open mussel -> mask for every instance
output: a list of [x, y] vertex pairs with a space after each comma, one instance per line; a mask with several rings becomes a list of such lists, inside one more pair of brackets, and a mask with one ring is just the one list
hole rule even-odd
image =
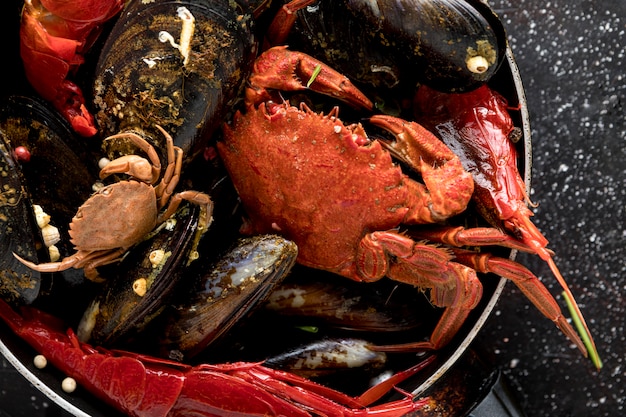
[[[0, 292], [6, 301], [30, 304], [41, 295], [41, 274], [22, 264], [14, 257], [13, 253], [30, 260], [44, 262], [55, 256], [63, 257], [73, 250], [69, 240], [67, 225], [78, 207], [90, 195], [96, 176], [90, 166], [89, 150], [75, 136], [65, 121], [53, 110], [41, 101], [23, 96], [12, 96], [4, 99], [0, 107], [0, 131], [2, 138], [2, 171], [0, 179], [2, 183], [0, 233], [3, 247]], [[45, 288], [50, 288], [53, 281], [60, 291], [82, 283], [82, 275], [71, 270], [66, 273], [50, 276]], [[20, 162], [15, 161], [18, 148], [28, 157], [18, 156]]]
[[292, 48], [302, 50], [328, 62], [355, 81], [378, 87], [391, 87], [402, 85], [414, 88], [416, 83], [422, 83], [444, 91], [463, 91], [475, 88], [488, 81], [498, 68], [505, 56], [506, 38], [503, 26], [489, 7], [477, 0], [402, 0], [398, 1], [382, 0], [369, 1], [359, 0], [322, 0], [298, 11], [298, 19], [288, 43]]
[[79, 324], [77, 333], [80, 340], [104, 346], [112, 346], [120, 340], [127, 340], [144, 329], [152, 319], [162, 312], [176, 287], [184, 276], [185, 268], [198, 257], [197, 248], [201, 234], [205, 231], [199, 226], [201, 211], [196, 205], [189, 203], [182, 205], [173, 216], [169, 219], [150, 236], [127, 252], [123, 260], [109, 269], [103, 267], [99, 273], [107, 279], [104, 287], [88, 306]]
[[[214, 131], [220, 126], [248, 75], [256, 50], [256, 43], [251, 31], [252, 17], [231, 1], [180, 1], [160, 0], [149, 2], [131, 0], [123, 12], [104, 44], [95, 72], [94, 89], [94, 103], [97, 109], [96, 118], [102, 135], [107, 136], [125, 131], [134, 131], [143, 136], [159, 150], [165, 150], [162, 135], [156, 133], [154, 125], [160, 125], [173, 136], [175, 145], [182, 148], [187, 162], [200, 152]], [[110, 159], [129, 153], [124, 142], [108, 141], [103, 144]]]
[[39, 259], [44, 256], [37, 250], [43, 248], [41, 233], [36, 223], [30, 199], [24, 186], [25, 182], [20, 170], [19, 164], [14, 159], [14, 149], [8, 140], [4, 131], [0, 130], [0, 242], [2, 249], [0, 261], [0, 297], [14, 305], [33, 303], [38, 295], [41, 283], [41, 277], [39, 272], [33, 271], [21, 263], [13, 256], [14, 252], [24, 256]]
[[193, 283], [177, 295], [177, 299], [168, 310], [160, 344], [163, 354], [173, 359], [191, 358], [229, 332], [234, 325], [262, 303], [276, 286], [286, 277], [295, 263], [297, 248], [294, 243], [281, 237], [273, 235], [262, 235], [253, 237], [240, 239], [209, 268], [195, 278]]

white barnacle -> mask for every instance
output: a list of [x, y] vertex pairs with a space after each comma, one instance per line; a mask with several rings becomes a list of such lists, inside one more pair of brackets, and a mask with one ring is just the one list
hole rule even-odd
[[149, 260], [154, 269], [155, 268], [162, 262], [165, 257], [165, 251], [161, 249], [157, 249], [157, 250], [152, 251], [149, 256]]
[[139, 279], [135, 280], [132, 286], [133, 291], [139, 296], [142, 297], [146, 294], [147, 290], [147, 280], [144, 278], [137, 278]]
[[164, 43], [169, 42], [171, 46], [178, 50], [184, 58], [183, 65], [187, 65], [191, 48], [191, 42], [195, 29], [195, 19], [192, 13], [185, 7], [181, 6], [177, 10], [178, 17], [182, 19], [182, 25], [179, 42], [178, 44], [169, 32], [165, 31], [161, 31], [158, 36], [159, 41]]
[[486, 72], [489, 67], [489, 63], [486, 58], [480, 55], [476, 55], [466, 60], [466, 65], [469, 71], [473, 73], [480, 74]]
[[47, 223], [41, 230], [42, 237], [45, 245], [47, 247], [54, 245], [60, 241], [60, 234], [57, 228]]
[[45, 227], [49, 222], [50, 220], [50, 216], [46, 213], [43, 210], [41, 206], [37, 205], [33, 205], [33, 208], [38, 226], [40, 229]]
[[171, 231], [175, 229], [174, 228], [177, 222], [176, 219], [172, 218], [170, 218], [165, 222], [165, 226], [164, 226], [167, 231]]
[[48, 248], [49, 256], [51, 262], [55, 262], [59, 260], [60, 258], [60, 252], [58, 248], [54, 245], [50, 245]]
[[97, 192], [103, 188], [105, 187], [104, 183], [97, 181], [92, 186], [92, 190], [93, 192]]
[[147, 67], [151, 69], [156, 65], [156, 61], [153, 59], [144, 58], [143, 61], [145, 63], [149, 66]]

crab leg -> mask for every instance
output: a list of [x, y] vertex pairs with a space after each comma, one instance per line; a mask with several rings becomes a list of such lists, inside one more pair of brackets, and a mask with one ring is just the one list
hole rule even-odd
[[425, 186], [416, 182], [405, 182], [414, 189], [411, 194], [414, 200], [408, 205], [413, 208], [407, 215], [405, 223], [432, 223], [444, 220], [465, 210], [474, 190], [474, 179], [463, 167], [460, 160], [448, 147], [429, 131], [415, 122], [408, 122], [392, 116], [377, 115], [370, 118], [371, 123], [394, 134], [396, 138], [395, 142], [381, 140], [380, 143], [396, 157], [408, 164], [421, 174]]
[[276, 14], [265, 36], [264, 47], [266, 49], [270, 46], [284, 44], [297, 18], [296, 12], [315, 2], [315, 0], [293, 0], [288, 3], [283, 5]]
[[[564, 334], [586, 355], [587, 351], [578, 335], [562, 315], [557, 303], [552, 296], [534, 274], [521, 265], [506, 259], [494, 257], [486, 253], [481, 254], [460, 249], [453, 249], [456, 261], [469, 266], [480, 272], [493, 272], [513, 281], [520, 289], [545, 316], [554, 321]], [[462, 227], [449, 228], [445, 227], [430, 227], [409, 232], [412, 237], [449, 244], [457, 247], [466, 246], [487, 246], [496, 245], [531, 253], [535, 253], [535, 248], [529, 246], [494, 228], [486, 228], [466, 229]]]
[[[597, 351], [592, 337], [583, 315], [567, 283], [560, 272], [553, 258], [553, 252], [547, 248], [548, 241], [530, 219], [533, 214], [526, 204], [532, 205], [527, 194], [524, 183], [517, 168], [517, 153], [509, 136], [514, 132], [514, 125], [508, 112], [506, 99], [485, 85], [473, 91], [461, 94], [446, 94], [421, 86], [415, 98], [416, 107], [422, 115], [424, 123], [438, 133], [442, 140], [457, 152], [468, 170], [474, 173], [476, 181], [476, 190], [474, 197], [477, 208], [486, 220], [498, 227], [502, 226], [531, 248], [540, 258], [546, 262], [565, 293], [565, 297], [571, 304], [588, 337], [590, 350]], [[601, 368], [601, 363], [595, 363], [596, 367]]]
[[119, 259], [128, 248], [120, 248], [116, 250], [106, 250], [91, 252], [79, 252], [58, 262], [51, 262], [42, 264], [38, 264], [28, 261], [13, 253], [14, 257], [31, 269], [41, 272], [60, 272], [72, 268], [84, 268], [85, 277], [95, 282], [101, 282], [102, 280], [95, 269], [95, 265], [100, 266], [112, 263]]
[[249, 86], [246, 90], [246, 102], [250, 104], [259, 104], [273, 98], [268, 89], [289, 91], [312, 90], [341, 100], [354, 107], [370, 110], [374, 107], [371, 101], [349, 81], [349, 79], [320, 61], [306, 54], [290, 51], [284, 46], [277, 46], [266, 51], [255, 61], [253, 74], [249, 80]]
[[476, 253], [471, 251], [460, 249], [453, 249], [455, 256], [455, 260], [476, 270], [476, 271], [486, 273], [491, 272], [499, 275], [514, 282], [516, 285], [535, 306], [541, 313], [554, 322], [557, 326], [579, 349], [586, 357], [587, 351], [582, 341], [576, 332], [563, 315], [556, 301], [547, 289], [532, 272], [523, 266], [517, 263], [504, 258], [496, 257], [488, 253]]
[[471, 311], [482, 298], [482, 285], [476, 275], [475, 271], [468, 267], [451, 261], [452, 256], [450, 252], [436, 246], [418, 243], [403, 235], [393, 231], [370, 233], [363, 238], [359, 247], [358, 264], [362, 276], [371, 281], [378, 279], [385, 275], [396, 281], [410, 284], [423, 288], [432, 288], [430, 295], [431, 301], [436, 306], [445, 307], [445, 311], [430, 337], [430, 341], [393, 346], [372, 347], [376, 350], [396, 351], [437, 349], [448, 344], [460, 328]]
[[461, 226], [456, 227], [436, 226], [427, 226], [409, 231], [410, 237], [439, 242], [458, 247], [467, 246], [499, 246], [517, 250], [528, 253], [535, 253], [534, 248], [495, 228], [487, 227], [480, 227], [468, 229]]

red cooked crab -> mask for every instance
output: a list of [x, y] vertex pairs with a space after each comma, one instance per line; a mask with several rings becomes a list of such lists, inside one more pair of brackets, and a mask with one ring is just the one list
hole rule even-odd
[[[429, 340], [386, 349], [437, 349], [450, 341], [482, 296], [482, 286], [475, 272], [495, 272], [514, 281], [544, 315], [549, 318], [585, 353], [584, 345], [572, 327], [562, 315], [557, 303], [540, 281], [526, 268], [509, 260], [458, 249], [449, 249], [413, 240], [397, 230], [402, 225], [440, 222], [463, 211], [472, 195], [474, 183], [455, 155], [433, 135], [418, 124], [387, 116], [372, 116], [370, 122], [395, 134], [396, 142], [370, 140], [360, 124], [346, 126], [339, 120], [337, 108], [325, 115], [315, 113], [306, 106], [294, 107], [275, 99], [269, 89], [304, 90], [308, 88], [334, 96], [353, 106], [371, 110], [372, 103], [343, 76], [310, 56], [276, 47], [267, 51], [257, 60], [246, 96], [247, 105], [245, 113], [237, 113], [231, 126], [224, 126], [224, 141], [217, 144], [218, 148], [249, 216], [244, 233], [280, 233], [297, 243], [299, 250], [298, 261], [304, 265], [333, 272], [358, 281], [374, 281], [386, 276], [394, 280], [429, 289], [432, 304], [446, 308]], [[498, 245], [529, 251], [528, 247], [498, 230], [489, 228], [467, 229], [459, 227], [434, 229], [426, 233], [429, 239], [456, 245]], [[423, 184], [408, 178], [392, 160], [391, 153], [421, 174]]]
[[424, 185], [406, 176], [378, 141], [369, 139], [361, 125], [346, 126], [339, 120], [337, 109], [326, 115], [317, 114], [302, 104], [300, 108], [268, 101], [270, 94], [265, 88], [306, 89], [299, 80], [308, 80], [317, 67], [322, 69], [311, 84], [312, 89], [329, 92], [354, 105], [371, 109], [371, 104], [347, 79], [311, 57], [276, 47], [265, 52], [255, 65], [255, 75], [251, 77], [246, 114], [237, 113], [233, 125], [224, 128], [225, 140], [217, 145], [249, 216], [247, 231], [253, 233], [278, 232], [297, 243], [299, 250], [298, 261], [304, 265], [334, 272], [357, 281], [376, 281], [384, 276], [431, 290], [432, 303], [448, 307], [430, 340], [422, 347], [437, 347], [446, 343], [480, 299], [482, 287], [473, 269], [450, 261], [451, 254], [432, 245], [417, 243], [395, 230], [400, 225], [438, 222], [464, 211], [473, 191], [473, 179], [462, 167], [457, 157], [433, 135], [417, 124], [386, 116], [374, 116], [370, 122], [394, 133], [407, 161], [415, 161], [413, 168], [421, 173]]

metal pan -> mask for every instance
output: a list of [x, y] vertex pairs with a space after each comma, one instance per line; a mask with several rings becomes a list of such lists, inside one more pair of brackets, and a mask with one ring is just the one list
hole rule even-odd
[[[32, 349], [15, 336], [3, 323], [0, 327], [0, 352], [17, 370], [30, 383], [52, 401], [64, 410], [76, 416], [85, 417], [115, 416], [120, 414], [80, 389], [70, 395], [61, 390], [61, 382], [64, 377], [61, 373], [48, 369], [41, 371], [35, 368], [32, 363], [33, 353]], [[450, 345], [438, 353], [436, 362], [412, 383], [412, 393], [417, 396], [433, 394], [432, 389], [441, 389], [439, 382], [445, 382], [445, 377], [464, 355], [492, 312], [506, 283], [505, 279], [492, 276], [484, 278], [484, 294], [482, 300], [470, 316], [458, 335]], [[532, 155], [529, 118], [524, 90], [519, 72], [511, 50], [507, 48], [506, 59], [491, 83], [493, 87], [507, 98], [512, 105], [517, 105], [519, 110], [512, 113], [515, 124], [523, 131], [523, 138], [517, 144], [520, 157], [519, 166], [528, 189], [530, 184]], [[19, 1], [10, 1], [10, 14], [18, 10]], [[17, 41], [17, 31], [4, 38]], [[3, 29], [13, 31], [15, 27], [12, 21]], [[515, 250], [509, 253], [511, 259], [515, 258]], [[9, 8], [9, 4], [3, 6], [3, 10]], [[6, 86], [1, 91], [11, 90]]]

